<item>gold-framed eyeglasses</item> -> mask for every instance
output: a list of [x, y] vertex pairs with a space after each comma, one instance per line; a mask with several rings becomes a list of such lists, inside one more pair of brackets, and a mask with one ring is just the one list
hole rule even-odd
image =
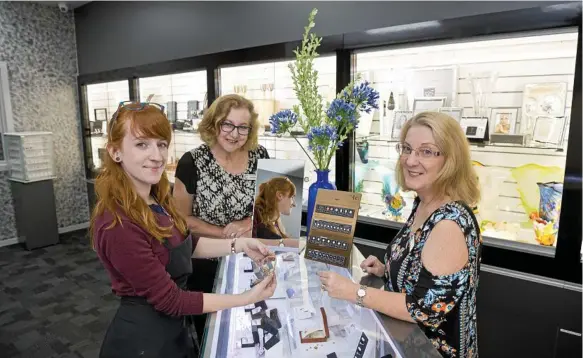
[[396, 147], [397, 152], [402, 156], [408, 156], [415, 152], [418, 157], [425, 158], [431, 158], [436, 157], [441, 155], [441, 152], [439, 150], [433, 149], [427, 146], [419, 147], [421, 148], [413, 149], [410, 145], [398, 143]]
[[243, 125], [237, 126], [229, 122], [222, 122], [220, 125], [221, 130], [227, 133], [230, 133], [237, 129], [238, 134], [243, 136], [247, 136], [250, 132], [252, 127], [251, 126]]

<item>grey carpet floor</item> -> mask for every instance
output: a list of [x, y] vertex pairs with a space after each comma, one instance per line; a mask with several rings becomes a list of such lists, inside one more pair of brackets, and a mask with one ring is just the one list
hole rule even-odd
[[31, 251], [19, 245], [0, 248], [0, 357], [5, 358], [19, 357], [33, 358], [72, 357], [93, 358], [98, 356], [99, 348], [107, 327], [118, 305], [117, 300], [111, 292], [109, 280], [95, 253], [91, 249], [85, 231], [61, 236], [61, 244]]

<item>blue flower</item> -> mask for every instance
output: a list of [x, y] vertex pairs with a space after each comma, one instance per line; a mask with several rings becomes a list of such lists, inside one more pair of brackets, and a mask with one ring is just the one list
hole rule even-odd
[[326, 124], [321, 126], [313, 127], [310, 129], [307, 135], [309, 142], [308, 148], [310, 151], [321, 152], [326, 151], [334, 146], [339, 146], [335, 143], [338, 138], [337, 130], [332, 126]]
[[331, 120], [336, 122], [336, 128], [351, 128], [356, 127], [357, 123], [357, 118], [356, 105], [343, 99], [339, 98], [333, 101], [330, 105], [329, 109], [327, 110], [326, 114]]
[[285, 133], [297, 123], [298, 118], [297, 114], [289, 109], [285, 109], [272, 115], [269, 119], [269, 122], [271, 126], [271, 132], [274, 134], [281, 134]]
[[353, 87], [352, 91], [348, 91], [344, 90], [341, 95], [341, 99], [342, 98], [349, 102], [354, 103], [359, 107], [359, 110], [370, 113], [372, 109], [378, 109], [379, 96], [379, 92], [370, 86], [369, 82], [366, 81], [362, 83]]

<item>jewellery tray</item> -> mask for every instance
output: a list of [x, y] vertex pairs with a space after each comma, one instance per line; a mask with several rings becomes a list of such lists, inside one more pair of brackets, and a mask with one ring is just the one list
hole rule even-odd
[[342, 191], [319, 189], [317, 193], [316, 202], [314, 206], [314, 211], [308, 235], [304, 257], [308, 259], [321, 262], [332, 265], [347, 268], [350, 264], [350, 260], [353, 244], [354, 233], [362, 194]]

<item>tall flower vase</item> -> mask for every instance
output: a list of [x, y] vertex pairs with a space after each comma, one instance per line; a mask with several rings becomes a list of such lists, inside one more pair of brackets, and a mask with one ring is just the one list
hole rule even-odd
[[308, 197], [307, 220], [306, 225], [307, 229], [306, 233], [308, 234], [310, 231], [310, 227], [315, 206], [318, 189], [336, 190], [336, 186], [329, 181], [329, 170], [315, 170], [317, 175], [317, 181], [310, 185], [309, 190]]

